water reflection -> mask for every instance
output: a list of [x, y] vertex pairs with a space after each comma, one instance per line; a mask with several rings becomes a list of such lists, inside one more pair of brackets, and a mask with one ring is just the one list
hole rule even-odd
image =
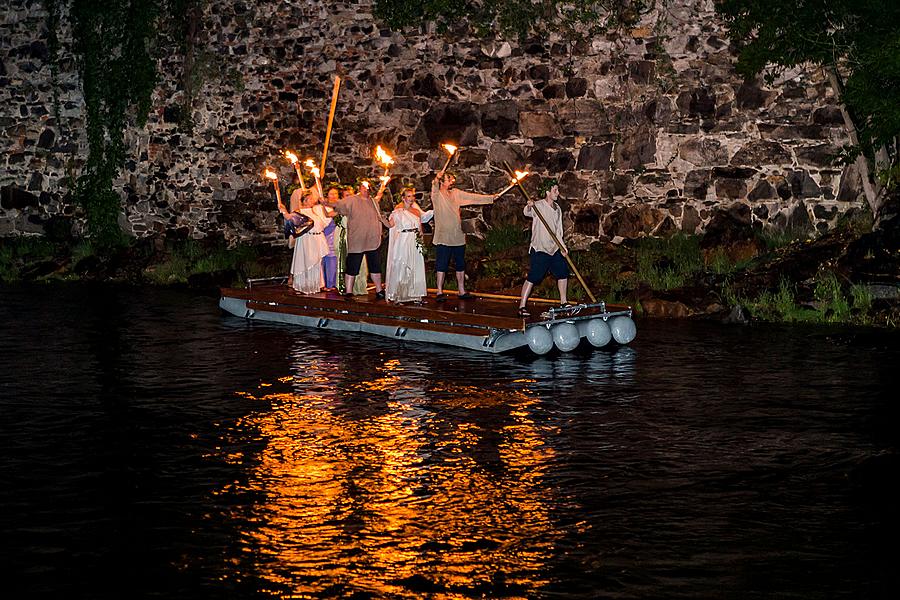
[[[554, 453], [547, 440], [556, 434], [552, 425], [536, 423], [534, 413], [539, 400], [528, 391], [528, 380], [502, 379], [487, 388], [436, 372], [430, 361], [407, 356], [330, 354], [304, 343], [293, 348], [291, 375], [261, 385], [254, 393], [243, 393], [271, 406], [243, 419], [237, 428], [257, 432], [264, 444], [247, 481], [221, 489], [220, 495], [252, 493], [259, 497], [249, 514], [233, 515], [238, 521], [256, 525], [243, 531], [243, 560], [254, 568], [252, 576], [264, 579], [275, 589], [297, 595], [366, 591], [379, 595], [414, 596], [427, 591], [466, 595], [495, 594], [538, 589], [546, 583], [540, 572], [553, 553], [554, 532], [549, 519], [550, 507], [563, 503], [543, 482]], [[537, 362], [535, 378], [551, 377]]]

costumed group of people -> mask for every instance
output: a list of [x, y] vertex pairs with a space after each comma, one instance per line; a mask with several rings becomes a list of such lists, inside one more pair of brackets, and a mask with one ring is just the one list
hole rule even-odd
[[[436, 253], [436, 301], [445, 301], [444, 284], [451, 261], [455, 269], [459, 300], [476, 299], [465, 287], [465, 235], [462, 231], [460, 209], [464, 206], [491, 204], [501, 195], [472, 193], [455, 188], [456, 175], [445, 167], [434, 178], [431, 190], [432, 209], [424, 211], [415, 200], [416, 190], [412, 185], [403, 187], [400, 201], [386, 219], [378, 207], [387, 184], [386, 179], [376, 194], [371, 197], [368, 182], [363, 180], [357, 189], [337, 184], [326, 185], [323, 198], [318, 186], [294, 190], [290, 199], [290, 210], [279, 203], [279, 209], [285, 218], [287, 231], [301, 222], [305, 225], [288, 238], [293, 251], [289, 285], [298, 292], [312, 294], [322, 291], [338, 291], [339, 274], [343, 272], [343, 292], [346, 297], [368, 293], [366, 278], [371, 278], [377, 298], [396, 303], [421, 303], [427, 294], [425, 272], [422, 224], [433, 220], [433, 243]], [[524, 317], [529, 315], [526, 305], [534, 286], [540, 283], [549, 272], [556, 278], [562, 305], [567, 305], [568, 264], [566, 260], [567, 250], [563, 242], [562, 211], [556, 202], [559, 192], [556, 179], [543, 179], [538, 191], [539, 200], [525, 204], [524, 215], [533, 219], [530, 249], [530, 268], [519, 301], [518, 314]], [[385, 278], [382, 282], [381, 248], [383, 227], [389, 231]]]

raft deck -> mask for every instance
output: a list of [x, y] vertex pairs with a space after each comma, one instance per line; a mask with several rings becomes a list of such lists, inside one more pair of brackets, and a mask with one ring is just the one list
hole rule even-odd
[[448, 293], [445, 301], [439, 302], [431, 292], [420, 304], [397, 304], [376, 299], [374, 292], [347, 298], [335, 292], [322, 292], [314, 294], [300, 294], [280, 281], [251, 282], [249, 288], [222, 288], [220, 305], [223, 310], [240, 317], [342, 331], [360, 331], [400, 339], [445, 344], [492, 352], [501, 352], [528, 344], [524, 332], [530, 326], [543, 324], [549, 327], [555, 323], [632, 314], [630, 307], [606, 305], [602, 303], [575, 306], [562, 311], [555, 302], [540, 299], [529, 301], [530, 316], [524, 318], [517, 315], [518, 298], [510, 296], [478, 296], [473, 300], [460, 300], [455, 292]]

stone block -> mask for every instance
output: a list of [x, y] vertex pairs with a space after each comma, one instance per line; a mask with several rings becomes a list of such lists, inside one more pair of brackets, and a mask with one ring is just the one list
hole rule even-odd
[[844, 126], [844, 120], [842, 112], [838, 106], [830, 105], [815, 108], [812, 114], [812, 124], [830, 126]]
[[550, 137], [562, 135], [563, 132], [553, 113], [547, 112], [522, 112], [519, 117], [519, 125], [523, 136], [530, 137]]
[[571, 135], [587, 136], [608, 135], [614, 133], [607, 111], [600, 101], [583, 98], [564, 103], [557, 107], [557, 112], [560, 125], [564, 133]]
[[485, 104], [480, 109], [480, 123], [482, 132], [485, 136], [497, 139], [503, 139], [517, 135], [519, 131], [519, 111], [518, 106], [512, 99]]
[[479, 113], [471, 103], [445, 103], [432, 106], [422, 117], [410, 140], [411, 148], [434, 148], [445, 142], [452, 142], [459, 146], [477, 145], [480, 122]]
[[684, 160], [697, 166], [709, 166], [725, 164], [728, 162], [727, 151], [722, 146], [720, 141], [714, 138], [694, 138], [687, 140], [680, 145], [678, 149], [678, 156]]
[[586, 79], [578, 77], [579, 78], [571, 78], [566, 82], [565, 87], [567, 97], [572, 98], [579, 98], [584, 97], [587, 92], [588, 83]]
[[570, 172], [566, 172], [562, 174], [559, 183], [559, 187], [561, 196], [568, 198], [578, 199], [583, 198], [589, 185], [589, 182], [579, 177], [574, 173]]
[[579, 150], [576, 169], [581, 170], [608, 170], [610, 166], [610, 161], [614, 144], [610, 143], [595, 145], [584, 145]]
[[705, 88], [700, 87], [685, 91], [680, 93], [676, 101], [676, 105], [682, 114], [691, 116], [710, 117], [714, 116], [716, 104], [714, 94]]
[[777, 197], [775, 188], [765, 179], [760, 179], [753, 189], [748, 195], [748, 200], [754, 201], [775, 199]]
[[789, 171], [786, 178], [791, 188], [792, 196], [796, 198], [811, 198], [821, 196], [821, 189], [810, 176], [808, 172], [804, 170]]
[[817, 144], [819, 145], [799, 147], [795, 148], [798, 164], [806, 166], [823, 167], [827, 167], [832, 166], [838, 154], [838, 150], [830, 144]]
[[822, 139], [825, 137], [823, 129], [820, 125], [789, 124], [767, 123], [759, 123], [757, 127], [759, 131], [760, 135], [763, 139], [772, 139], [789, 141], [799, 139]]
[[620, 169], [634, 169], [655, 162], [656, 144], [656, 139], [654, 134], [647, 125], [640, 125], [631, 135], [626, 135], [622, 141], [616, 145], [615, 152], [616, 159], [615, 168]]
[[657, 228], [666, 215], [662, 211], [644, 204], [635, 204], [614, 211], [608, 214], [603, 222], [603, 233], [609, 237], [620, 236], [624, 238], [635, 238], [643, 234], [647, 235]]
[[793, 163], [793, 158], [789, 150], [781, 144], [777, 142], [768, 140], [751, 140], [742, 146], [731, 159], [731, 165], [750, 165], [754, 166], [767, 165], [789, 165]]
[[492, 143], [488, 151], [487, 158], [490, 163], [500, 168], [505, 168], [503, 163], [507, 163], [511, 166], [519, 165], [524, 163], [524, 149], [521, 145], [516, 145], [500, 142]]
[[27, 191], [14, 186], [3, 186], [0, 190], [0, 206], [6, 210], [16, 209], [20, 210], [29, 207], [37, 207], [39, 204], [39, 197]]

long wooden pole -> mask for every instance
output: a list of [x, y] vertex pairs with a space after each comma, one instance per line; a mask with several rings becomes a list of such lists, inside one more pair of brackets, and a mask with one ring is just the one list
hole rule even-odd
[[335, 76], [332, 98], [329, 115], [327, 123], [327, 127], [320, 169], [322, 176], [325, 176], [325, 166], [332, 128], [341, 82], [340, 76]]
[[[583, 278], [574, 263], [568, 255], [568, 251], [564, 251], [562, 243], [557, 237], [554, 232], [541, 213], [537, 206], [534, 206], [534, 212], [539, 218], [541, 222], [545, 227], [548, 232], [567, 262], [588, 295], [592, 303], [597, 303], [596, 298], [585, 282]], [[528, 193], [522, 185], [517, 179], [517, 185], [524, 195], [527, 201], [533, 203], [533, 201]], [[515, 173], [506, 162], [503, 162], [511, 176], [515, 179]]]

